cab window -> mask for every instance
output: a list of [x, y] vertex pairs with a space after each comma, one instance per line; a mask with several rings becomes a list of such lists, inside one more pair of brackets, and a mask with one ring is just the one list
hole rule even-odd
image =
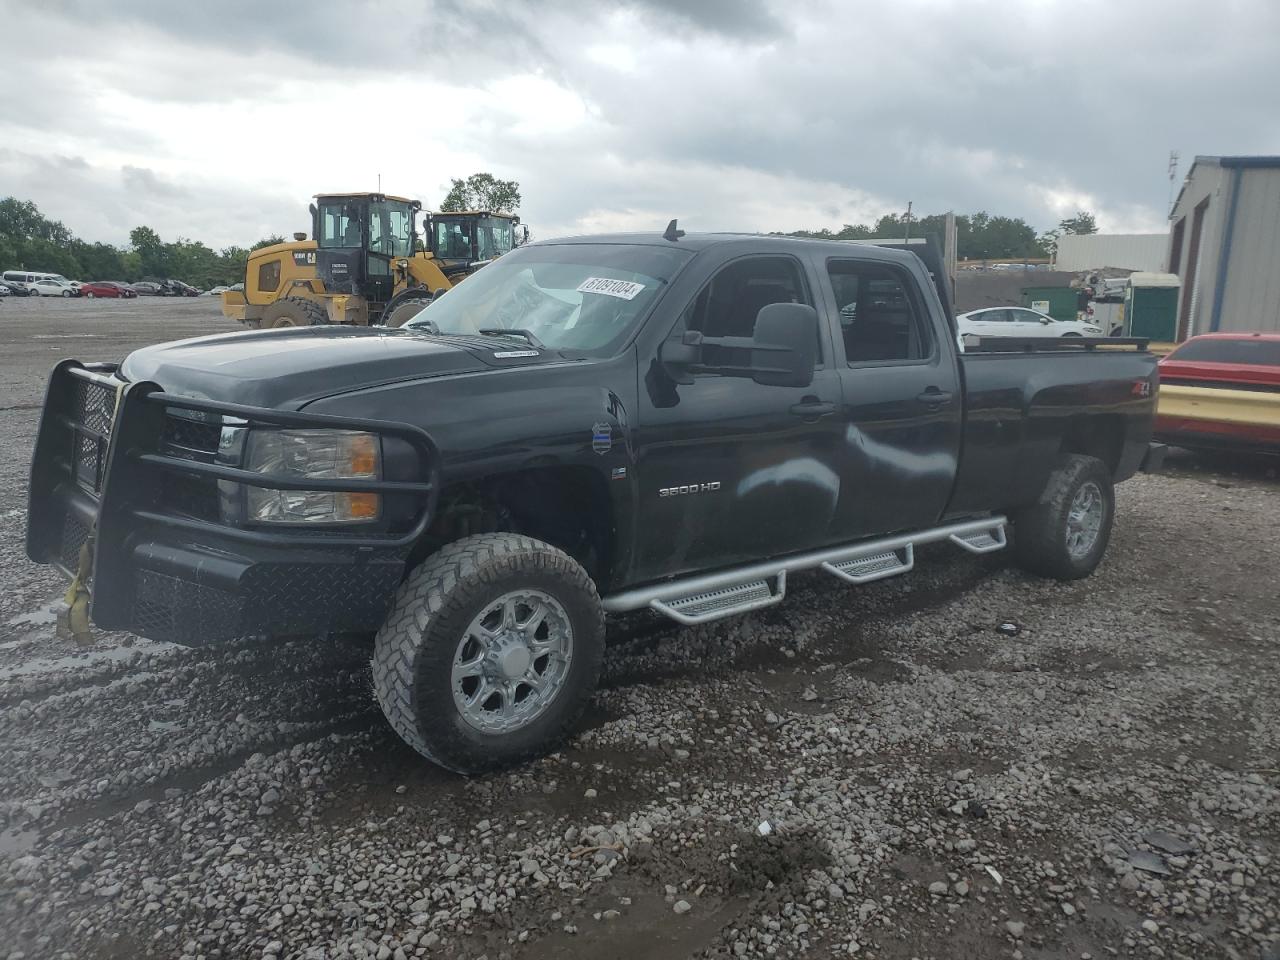
[[359, 205], [346, 203], [325, 203], [319, 207], [320, 228], [316, 240], [320, 248], [359, 248], [363, 246], [361, 234]]
[[[707, 337], [753, 337], [756, 316], [763, 307], [777, 303], [798, 303], [812, 305], [813, 301], [797, 261], [788, 256], [760, 256], [741, 259], [723, 266], [684, 311], [681, 330], [700, 331]], [[712, 366], [750, 365], [750, 350], [707, 344], [703, 349], [703, 363]], [[821, 359], [820, 340], [817, 355]]]
[[258, 275], [258, 290], [266, 292], [273, 292], [279, 287], [281, 274], [281, 265], [279, 260], [272, 260], [260, 265]]
[[921, 305], [910, 278], [898, 268], [890, 265], [857, 260], [830, 260], [828, 264], [828, 272], [848, 364], [920, 361], [932, 354], [932, 342]]

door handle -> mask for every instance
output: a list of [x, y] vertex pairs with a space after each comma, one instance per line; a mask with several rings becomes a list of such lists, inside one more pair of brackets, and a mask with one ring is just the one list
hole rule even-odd
[[952, 400], [953, 396], [952, 392], [939, 390], [938, 388], [932, 387], [917, 395], [917, 400], [932, 407], [936, 407], [948, 403]]
[[836, 403], [828, 401], [821, 401], [816, 398], [805, 398], [802, 402], [794, 404], [790, 407], [791, 414], [813, 421], [832, 414], [836, 411]]

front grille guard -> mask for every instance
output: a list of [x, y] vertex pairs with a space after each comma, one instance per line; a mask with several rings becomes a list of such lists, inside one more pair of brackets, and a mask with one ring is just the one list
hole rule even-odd
[[[143, 526], [152, 525], [172, 530], [200, 545], [229, 541], [265, 547], [338, 548], [355, 551], [402, 550], [419, 540], [432, 520], [439, 492], [439, 452], [428, 433], [408, 424], [269, 409], [172, 395], [153, 382], [123, 383], [113, 377], [115, 365], [62, 361], [52, 372], [32, 463], [27, 548], [31, 560], [66, 566], [70, 545], [64, 542], [67, 524], [97, 521], [93, 617], [102, 627], [127, 626], [134, 584], [128, 544]], [[425, 478], [418, 482], [350, 479], [292, 479], [161, 453], [168, 411], [176, 409], [217, 418], [233, 418], [248, 425], [358, 430], [405, 441], [417, 454]], [[251, 529], [164, 512], [164, 478], [174, 473], [272, 489], [415, 495], [420, 502], [412, 527], [401, 533], [328, 535], [298, 528]], [[94, 423], [85, 423], [84, 383], [95, 393], [109, 389], [115, 407], [108, 418], [99, 409]]]

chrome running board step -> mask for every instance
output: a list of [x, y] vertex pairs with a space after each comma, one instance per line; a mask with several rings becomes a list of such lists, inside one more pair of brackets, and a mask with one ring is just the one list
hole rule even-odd
[[949, 537], [950, 540], [968, 551], [977, 554], [985, 554], [1004, 548], [1007, 544], [1004, 524], [1002, 524], [998, 526], [964, 535], [954, 534]]
[[785, 597], [786, 573], [818, 568], [852, 584], [862, 584], [907, 572], [914, 566], [914, 549], [922, 544], [949, 541], [969, 552], [981, 555], [1006, 547], [1006, 517], [994, 516], [914, 532], [777, 558], [742, 567], [670, 581], [650, 584], [605, 597], [602, 606], [611, 614], [649, 607], [685, 625], [703, 623], [774, 605]]
[[914, 567], [914, 551], [911, 543], [901, 548], [893, 550], [879, 550], [866, 556], [854, 558], [834, 563], [825, 561], [821, 566], [823, 570], [853, 584], [862, 584], [908, 572]]
[[649, 607], [685, 625], [693, 625], [743, 613], [773, 605], [785, 598], [785, 570], [778, 573], [772, 586], [767, 579], [755, 580], [665, 601], [657, 599], [650, 600]]

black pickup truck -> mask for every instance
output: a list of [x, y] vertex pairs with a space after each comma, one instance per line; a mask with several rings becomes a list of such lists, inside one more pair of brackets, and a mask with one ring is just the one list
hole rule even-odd
[[330, 326], [218, 335], [138, 349], [118, 365], [64, 361], [53, 370], [33, 458], [27, 548], [31, 560], [61, 567], [97, 626], [185, 644], [272, 633], [374, 632], [373, 674], [377, 697], [397, 732], [426, 758], [460, 771], [486, 770], [543, 752], [571, 729], [592, 693], [602, 662], [605, 614], [650, 608], [683, 624], [701, 623], [782, 602], [789, 573], [813, 569], [855, 585], [911, 570], [916, 546], [944, 540], [974, 554], [1002, 549], [1011, 527], [1016, 558], [1031, 571], [1061, 579], [1089, 575], [1106, 550], [1114, 515], [1113, 484], [1133, 475], [1147, 459], [1157, 391], [1156, 362], [1139, 341], [981, 342], [959, 351], [945, 289], [914, 254], [871, 246], [744, 235], [683, 235], [672, 227], [665, 234], [601, 236], [532, 244], [500, 258], [397, 329]]

